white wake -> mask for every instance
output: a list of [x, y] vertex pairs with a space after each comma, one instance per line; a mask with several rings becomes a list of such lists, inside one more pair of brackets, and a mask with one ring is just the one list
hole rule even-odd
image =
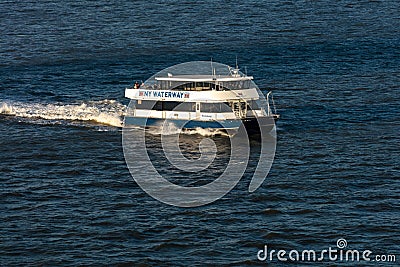
[[229, 136], [229, 134], [224, 131], [219, 129], [203, 128], [197, 127], [199, 128], [189, 129], [181, 129], [177, 127], [172, 123], [166, 122], [167, 123], [160, 122], [160, 125], [147, 129], [147, 132], [153, 135], [174, 135], [178, 134], [193, 135], [199, 135], [207, 137], [208, 136], [214, 136], [218, 135], [225, 136]]
[[4, 114], [24, 118], [41, 119], [54, 121], [59, 120], [84, 121], [89, 121], [112, 126], [119, 127], [123, 127], [123, 120], [126, 110], [126, 106], [114, 100], [109, 100], [105, 100], [81, 102], [83, 103], [69, 104], [58, 103], [52, 104], [16, 102], [12, 101], [4, 102], [6, 101], [0, 101], [0, 114]]
[[[57, 123], [60, 121], [77, 121], [90, 122], [117, 127], [123, 127], [127, 107], [115, 100], [109, 100], [94, 101], [89, 101], [72, 104], [56, 103], [52, 104], [48, 103], [35, 103], [11, 101], [0, 101], [0, 114], [30, 119], [34, 122], [38, 119], [45, 120], [48, 124]], [[167, 135], [182, 134], [191, 135], [214, 136], [216, 135], [229, 136], [226, 132], [219, 130], [198, 128], [189, 130], [187, 129], [183, 130], [178, 128], [173, 124], [167, 122], [164, 126], [161, 122], [160, 127], [153, 127], [147, 131], [154, 135]], [[44, 123], [42, 121], [38, 123]]]

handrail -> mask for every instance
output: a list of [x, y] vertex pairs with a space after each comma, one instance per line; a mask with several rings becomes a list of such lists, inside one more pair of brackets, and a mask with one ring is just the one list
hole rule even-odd
[[269, 95], [273, 92], [269, 91], [266, 96], [267, 106], [267, 116], [270, 116], [271, 114], [271, 112], [269, 100]]

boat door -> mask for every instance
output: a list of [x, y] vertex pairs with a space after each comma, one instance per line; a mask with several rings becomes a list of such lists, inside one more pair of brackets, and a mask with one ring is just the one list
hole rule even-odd
[[162, 119], [167, 119], [167, 117], [164, 104], [166, 104], [162, 101], [161, 101], [157, 103], [161, 104], [161, 113]]
[[237, 118], [244, 118], [246, 117], [247, 109], [247, 103], [248, 102], [239, 100], [235, 100], [231, 102], [231, 106], [232, 110]]
[[200, 103], [198, 102], [196, 102], [196, 119], [200, 119]]

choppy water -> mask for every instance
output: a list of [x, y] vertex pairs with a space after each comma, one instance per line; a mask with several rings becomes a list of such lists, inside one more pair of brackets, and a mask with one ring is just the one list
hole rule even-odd
[[[266, 244], [272, 249], [325, 249], [335, 247], [337, 238], [345, 238], [350, 249], [370, 249], [375, 254], [396, 254], [399, 263], [400, 173], [399, 165], [400, 99], [400, 1], [257, 1], [180, 1], [4, 1], [0, 2], [0, 179], [0, 265], [48, 266], [63, 265], [179, 266], [258, 265], [257, 252]], [[276, 157], [271, 171], [261, 188], [251, 194], [246, 191], [251, 175], [246, 174], [235, 189], [222, 199], [210, 205], [191, 209], [176, 208], [159, 203], [141, 190], [132, 179], [126, 166], [122, 150], [120, 124], [127, 102], [122, 91], [135, 80], [144, 80], [163, 68], [186, 61], [211, 59], [233, 65], [237, 56], [243, 71], [244, 65], [260, 87], [273, 89], [278, 111], [282, 117], [278, 124], [278, 141]]]

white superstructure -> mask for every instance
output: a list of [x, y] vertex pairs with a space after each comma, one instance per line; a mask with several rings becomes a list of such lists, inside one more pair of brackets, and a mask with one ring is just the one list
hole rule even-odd
[[[269, 104], [269, 92], [266, 99], [253, 81], [253, 77], [245, 75], [237, 70], [218, 63], [219, 73], [224, 66], [227, 74], [217, 74], [216, 68], [212, 68], [211, 74], [196, 73], [192, 74], [180, 73], [176, 74], [172, 71], [178, 72], [176, 68], [171, 67], [155, 75], [140, 86], [137, 82], [134, 87], [125, 89], [125, 97], [132, 99], [130, 112], [125, 120], [125, 124], [131, 124], [149, 127], [159, 125], [159, 122], [167, 120], [182, 128], [193, 128], [236, 129], [243, 123], [248, 126], [261, 119], [269, 118], [276, 119], [277, 115], [272, 114]], [[189, 69], [185, 64], [184, 73]], [[205, 62], [196, 62], [201, 66]]]

